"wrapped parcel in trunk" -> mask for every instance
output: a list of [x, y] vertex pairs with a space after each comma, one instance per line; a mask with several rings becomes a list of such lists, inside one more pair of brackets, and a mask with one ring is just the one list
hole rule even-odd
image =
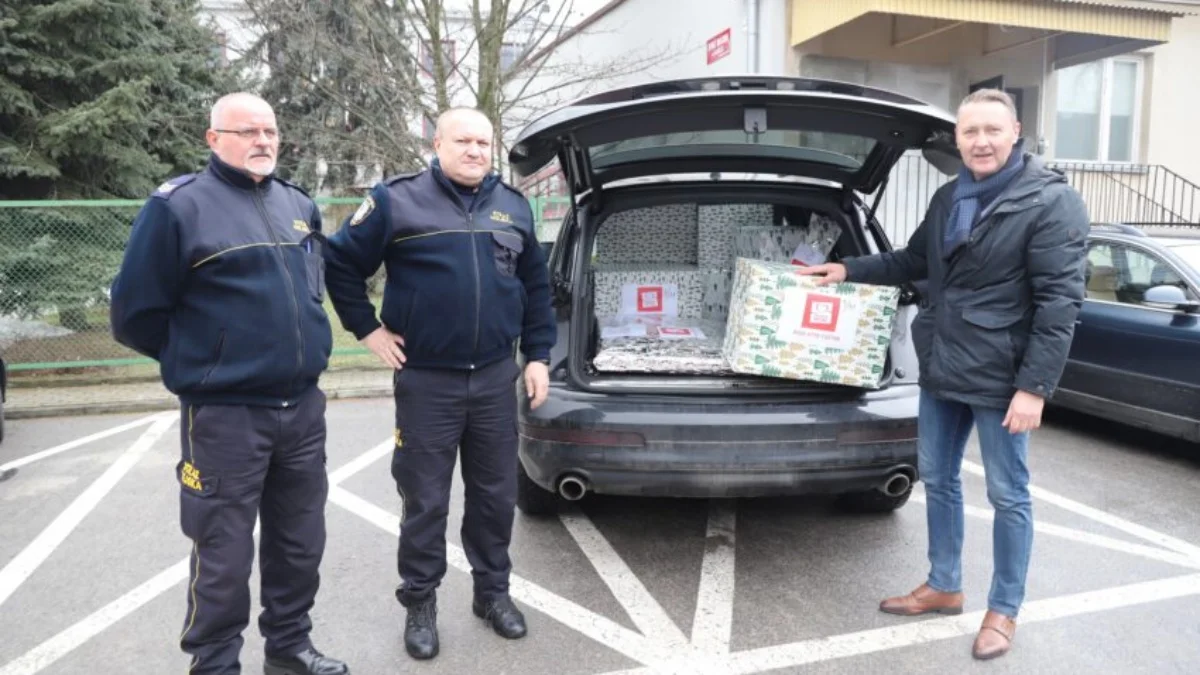
[[850, 283], [818, 286], [814, 277], [801, 275], [795, 265], [740, 258], [736, 262], [723, 353], [732, 370], [737, 373], [839, 384], [875, 389], [879, 388], [883, 375], [896, 316], [899, 291], [897, 287]]
[[600, 372], [656, 373], [711, 375], [733, 375], [721, 352], [725, 328], [723, 323], [709, 320], [680, 318], [664, 316], [611, 316], [601, 318], [599, 322], [600, 333], [599, 348], [592, 365]]

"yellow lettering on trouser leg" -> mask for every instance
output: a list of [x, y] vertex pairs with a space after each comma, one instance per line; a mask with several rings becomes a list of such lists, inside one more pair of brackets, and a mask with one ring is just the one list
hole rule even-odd
[[[198, 601], [196, 587], [200, 577], [200, 557], [198, 542], [194, 540], [191, 555], [193, 566], [191, 573], [191, 582], [189, 591], [191, 611], [187, 624], [178, 639], [182, 643], [195, 624], [196, 617], [198, 610]], [[188, 425], [187, 436], [189, 457], [192, 461], [184, 463], [184, 467], [181, 473], [186, 474], [189, 470], [195, 472], [195, 481], [199, 486], [199, 471], [194, 468], [194, 449], [193, 445], [194, 417], [193, 407], [188, 405]], [[188, 673], [192, 672], [199, 663], [199, 656], [193, 656], [188, 668]]]
[[185, 462], [182, 467], [180, 478], [182, 485], [197, 492], [202, 492], [201, 472], [190, 462]]

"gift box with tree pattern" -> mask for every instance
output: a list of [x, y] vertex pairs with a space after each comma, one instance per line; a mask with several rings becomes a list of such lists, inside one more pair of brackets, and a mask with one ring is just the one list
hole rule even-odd
[[899, 289], [895, 287], [852, 283], [818, 286], [814, 277], [799, 274], [799, 268], [793, 265], [739, 258], [736, 264], [723, 352], [732, 370], [739, 373], [855, 386], [874, 389], [880, 387], [896, 316]]

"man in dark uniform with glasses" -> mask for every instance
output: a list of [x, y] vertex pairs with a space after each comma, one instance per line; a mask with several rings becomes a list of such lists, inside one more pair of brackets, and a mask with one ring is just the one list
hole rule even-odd
[[155, 191], [136, 218], [122, 267], [112, 287], [111, 323], [114, 336], [121, 343], [160, 362], [164, 385], [181, 399], [182, 456], [175, 473], [181, 490], [181, 529], [193, 543], [181, 648], [192, 656], [191, 675], [227, 675], [241, 672], [239, 656], [249, 618], [255, 520], [261, 518], [260, 568], [262, 605], [259, 627], [265, 639], [265, 675], [346, 675], [346, 664], [318, 653], [310, 639], [310, 613], [319, 584], [318, 570], [325, 546], [325, 508], [328, 486], [325, 462], [325, 397], [316, 384], [332, 349], [331, 327], [324, 311], [321, 218], [313, 201], [300, 189], [274, 176], [279, 141], [274, 112], [264, 100], [249, 94], [231, 94], [216, 102], [206, 139], [213, 153], [205, 171], [168, 180]]

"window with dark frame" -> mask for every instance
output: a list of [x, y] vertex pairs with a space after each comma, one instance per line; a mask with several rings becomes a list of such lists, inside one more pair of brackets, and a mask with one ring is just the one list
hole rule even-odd
[[501, 45], [499, 63], [501, 73], [506, 73], [515, 65], [520, 57], [523, 50], [523, 46], [517, 43], [512, 43], [506, 42]]

